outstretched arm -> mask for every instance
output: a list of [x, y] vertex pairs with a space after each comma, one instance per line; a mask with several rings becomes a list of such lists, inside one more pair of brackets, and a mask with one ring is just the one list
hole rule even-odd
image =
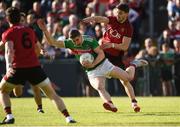
[[57, 41], [52, 37], [48, 31], [44, 22], [43, 19], [39, 19], [37, 22], [39, 27], [43, 32], [46, 38], [49, 45], [55, 46], [60, 48], [64, 48], [65, 47], [64, 42], [65, 41]]
[[107, 17], [101, 16], [91, 16], [93, 17], [88, 17], [83, 19], [82, 21], [86, 23], [94, 22], [108, 24], [109, 23], [109, 19]]

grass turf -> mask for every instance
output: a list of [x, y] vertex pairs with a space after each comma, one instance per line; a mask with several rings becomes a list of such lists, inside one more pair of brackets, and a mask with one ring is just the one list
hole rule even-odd
[[[141, 107], [141, 113], [135, 113], [131, 107], [129, 99], [126, 97], [113, 97], [112, 99], [114, 103], [118, 108], [118, 112], [114, 113], [104, 110], [102, 106], [102, 100], [98, 97], [94, 97], [68, 98], [63, 98], [63, 99], [70, 113], [77, 122], [76, 124], [67, 124], [63, 116], [57, 110], [50, 100], [43, 98], [43, 107], [46, 113], [42, 114], [37, 112], [35, 103], [33, 98], [12, 98], [12, 107], [13, 113], [15, 117], [15, 124], [9, 126], [180, 126], [180, 97], [137, 97], [139, 104]], [[1, 107], [0, 110], [0, 119], [3, 119], [5, 115]]]

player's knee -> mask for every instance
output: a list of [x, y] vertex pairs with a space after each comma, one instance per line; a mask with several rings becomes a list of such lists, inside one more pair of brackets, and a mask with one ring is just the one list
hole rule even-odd
[[96, 88], [97, 91], [103, 91], [105, 89], [102, 85], [98, 85]]
[[13, 92], [16, 97], [21, 97], [22, 95], [22, 91], [20, 90], [14, 90]]
[[48, 79], [50, 78], [46, 78], [46, 79], [38, 84], [37, 85], [36, 87], [43, 87], [51, 84], [50, 80]]

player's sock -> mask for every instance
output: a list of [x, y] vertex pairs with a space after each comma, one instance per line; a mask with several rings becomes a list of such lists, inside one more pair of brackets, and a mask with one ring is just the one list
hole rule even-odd
[[4, 110], [6, 114], [12, 114], [11, 109], [11, 107], [5, 107]]
[[44, 113], [44, 110], [42, 109], [42, 105], [38, 105], [37, 111], [40, 113]]
[[68, 109], [64, 109], [62, 112], [62, 114], [66, 117], [70, 116], [67, 110]]
[[62, 113], [66, 118], [66, 122], [69, 123], [76, 123], [76, 122], [69, 114], [67, 110], [68, 109], [66, 109], [62, 111]]
[[137, 103], [137, 100], [136, 99], [132, 99], [131, 103], [132, 102], [133, 103]]
[[42, 109], [42, 104], [37, 106], [39, 107], [36, 109]]
[[112, 104], [114, 103], [111, 101], [107, 101]]
[[137, 100], [136, 99], [132, 99], [132, 108], [133, 108], [135, 112], [140, 112], [141, 109], [140, 108], [137, 103]]

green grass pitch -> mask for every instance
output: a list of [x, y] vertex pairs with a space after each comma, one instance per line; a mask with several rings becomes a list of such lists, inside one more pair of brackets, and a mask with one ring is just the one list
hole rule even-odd
[[[129, 99], [126, 97], [113, 97], [112, 99], [114, 103], [118, 108], [118, 112], [114, 113], [104, 110], [102, 106], [102, 100], [98, 97], [76, 97], [72, 98], [68, 97], [62, 97], [70, 113], [77, 122], [76, 124], [67, 124], [62, 114], [58, 112], [54, 105], [53, 105], [51, 101], [46, 98], [43, 98], [43, 106], [45, 114], [37, 113], [36, 109], [36, 105], [33, 98], [12, 98], [12, 108], [15, 118], [15, 124], [7, 126], [180, 126], [180, 97], [137, 97], [139, 104], [141, 107], [141, 113], [136, 113], [132, 110]], [[2, 120], [5, 115], [1, 106], [0, 111], [0, 119]]]

